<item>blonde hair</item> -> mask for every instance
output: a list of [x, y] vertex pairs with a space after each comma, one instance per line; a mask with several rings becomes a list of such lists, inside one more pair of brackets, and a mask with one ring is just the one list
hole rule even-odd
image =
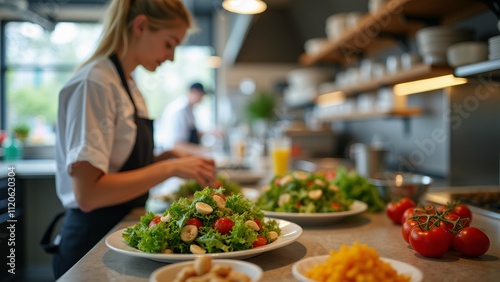
[[155, 31], [164, 28], [172, 28], [184, 25], [191, 30], [195, 29], [195, 24], [191, 15], [184, 5], [180, 0], [112, 0], [106, 12], [102, 33], [99, 42], [95, 51], [82, 65], [83, 66], [96, 59], [102, 57], [107, 57], [121, 48], [125, 54], [131, 32], [132, 23], [136, 16], [143, 14], [148, 18], [148, 25], [151, 30]]

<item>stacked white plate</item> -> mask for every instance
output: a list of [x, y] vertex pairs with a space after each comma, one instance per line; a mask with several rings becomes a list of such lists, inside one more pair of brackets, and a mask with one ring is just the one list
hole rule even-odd
[[500, 59], [500, 35], [498, 36], [497, 36], [489, 38], [488, 43], [488, 52], [489, 52], [488, 56], [489, 60], [493, 60]]
[[446, 64], [447, 62], [446, 54], [448, 47], [460, 42], [472, 40], [474, 34], [472, 30], [460, 29], [451, 28], [451, 27], [436, 26], [434, 27], [429, 27], [421, 29], [416, 33], [416, 37], [418, 49], [423, 58], [425, 63], [435, 65]]

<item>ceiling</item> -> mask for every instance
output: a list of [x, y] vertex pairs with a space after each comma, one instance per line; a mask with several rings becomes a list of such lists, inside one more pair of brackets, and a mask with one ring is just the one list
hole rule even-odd
[[[368, 0], [356, 0], [352, 1], [338, 0], [264, 0], [269, 7], [266, 11], [253, 17], [246, 30], [238, 31], [245, 34], [241, 44], [235, 62], [266, 63], [297, 63], [299, 55], [304, 51], [303, 46], [306, 40], [317, 37], [325, 37], [325, 22], [327, 17], [335, 13], [357, 11], [364, 12], [368, 11]], [[198, 25], [202, 31], [190, 37], [185, 44], [204, 45], [213, 45], [213, 15], [221, 9], [222, 0], [183, 0], [195, 17]], [[84, 7], [100, 10], [107, 4], [109, 0], [0, 0], [0, 5], [28, 3], [30, 10], [43, 15], [44, 11], [49, 11], [45, 16], [51, 18], [50, 11], [56, 10], [54, 7], [59, 8]]]

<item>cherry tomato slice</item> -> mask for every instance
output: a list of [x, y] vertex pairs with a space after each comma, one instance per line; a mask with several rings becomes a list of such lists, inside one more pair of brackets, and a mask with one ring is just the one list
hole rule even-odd
[[151, 229], [155, 226], [161, 221], [161, 217], [160, 216], [156, 216], [153, 220], [151, 220], [148, 226], [149, 229]]

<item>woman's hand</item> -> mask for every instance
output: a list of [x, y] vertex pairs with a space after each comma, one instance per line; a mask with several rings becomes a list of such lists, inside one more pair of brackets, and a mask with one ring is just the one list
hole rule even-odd
[[192, 154], [178, 150], [168, 150], [163, 152], [159, 155], [155, 156], [155, 162], [162, 161], [174, 158], [187, 157], [192, 155]]
[[177, 149], [173, 149], [169, 151], [172, 158], [183, 158], [193, 156], [193, 154], [189, 152], [183, 150]]
[[202, 186], [206, 186], [215, 181], [216, 175], [216, 171], [215, 164], [213, 160], [205, 157], [199, 156], [190, 156], [182, 158], [172, 159], [168, 161], [173, 169], [173, 174], [176, 176], [187, 179], [195, 179]]

